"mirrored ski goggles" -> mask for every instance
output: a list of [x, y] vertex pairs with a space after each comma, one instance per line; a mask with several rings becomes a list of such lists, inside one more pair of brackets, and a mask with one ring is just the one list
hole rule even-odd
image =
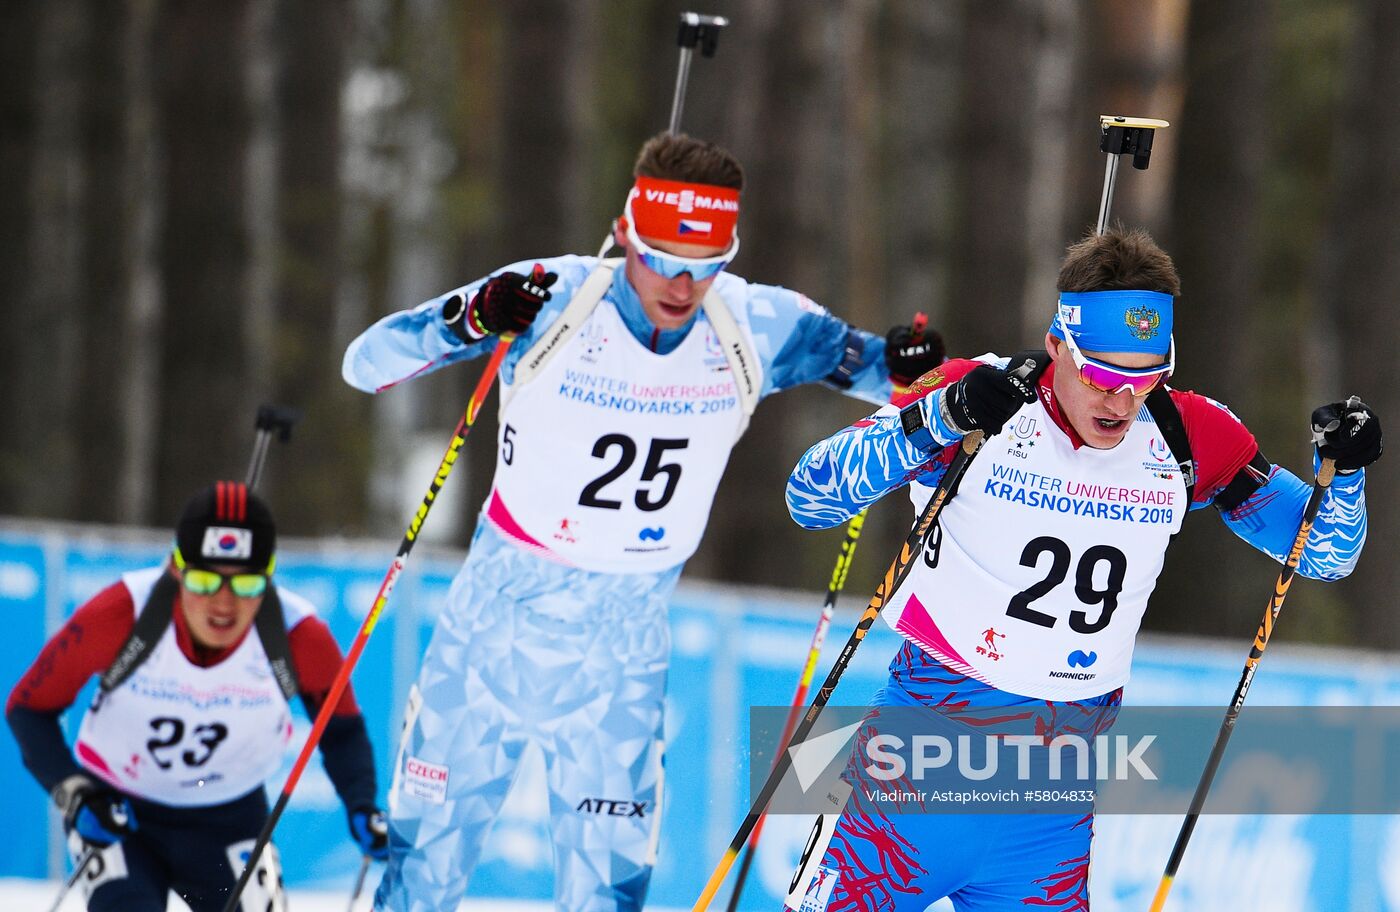
[[1175, 352], [1173, 338], [1170, 343], [1167, 363], [1159, 366], [1141, 369], [1131, 369], [1113, 365], [1087, 357], [1082, 353], [1062, 318], [1058, 317], [1060, 329], [1069, 348], [1081, 382], [1092, 389], [1112, 396], [1126, 389], [1134, 396], [1145, 396], [1171, 376], [1174, 371]]
[[271, 562], [266, 573], [240, 573], [226, 574], [205, 568], [192, 567], [188, 565], [177, 548], [174, 553], [175, 563], [181, 574], [182, 582], [186, 590], [193, 594], [207, 596], [216, 594], [226, 582], [235, 596], [242, 598], [254, 598], [265, 594], [272, 568]]
[[626, 234], [630, 245], [638, 254], [643, 264], [650, 270], [667, 279], [674, 279], [688, 272], [694, 282], [704, 281], [717, 275], [736, 257], [739, 249], [739, 238], [736, 230], [729, 248], [719, 255], [707, 258], [689, 258], [666, 252], [647, 245], [636, 232], [629, 201], [626, 208], [626, 216], [623, 221], [626, 227]]

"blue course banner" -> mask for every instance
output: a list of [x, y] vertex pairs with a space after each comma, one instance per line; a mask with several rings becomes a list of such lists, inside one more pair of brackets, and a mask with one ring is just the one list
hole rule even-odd
[[[764, 593], [705, 584], [684, 584], [673, 601], [662, 823], [649, 907], [689, 908], [750, 804], [750, 708], [790, 704], [824, 593]], [[1172, 905], [1185, 909], [1400, 910], [1400, 818], [1387, 815], [1209, 815], [1201, 820], [1173, 888]], [[170, 546], [167, 533], [27, 524], [0, 528], [0, 599], [7, 634], [0, 638], [0, 684], [7, 694], [46, 640], [77, 606], [128, 571], [160, 563]], [[384, 800], [406, 697], [461, 554], [423, 549], [408, 566], [355, 670], [352, 685], [366, 717], [380, 772], [380, 801]], [[540, 755], [529, 753], [470, 883], [469, 896], [547, 900], [554, 894], [548, 799]], [[1250, 706], [1397, 706], [1400, 672], [1386, 657], [1298, 648], [1272, 647], [1250, 694]], [[286, 542], [279, 553], [278, 583], [312, 600], [344, 649], [352, 641], [373, 601], [393, 551], [390, 543]], [[347, 890], [360, 862], [347, 833], [345, 815], [318, 761], [310, 764], [275, 835], [289, 886]], [[1248, 643], [1207, 643], [1148, 637], [1140, 642], [1124, 705], [1222, 707], [1233, 690]], [[1150, 902], [1181, 820], [1178, 814], [1113, 813], [1097, 819], [1091, 890], [1095, 912], [1144, 909]], [[0, 877], [52, 878], [64, 865], [46, 798], [23, 768], [12, 738], [0, 736], [0, 781], [10, 783]], [[746, 889], [744, 908], [780, 908], [812, 824], [812, 814], [785, 814], [768, 820]], [[886, 682], [886, 663], [904, 640], [879, 623], [864, 641], [833, 702], [859, 708]], [[824, 676], [865, 598], [853, 593], [837, 614], [817, 675]], [[1256, 778], [1288, 787], [1305, 786], [1280, 750]], [[300, 747], [310, 727], [299, 706], [293, 744]], [[90, 695], [85, 693], [65, 720], [71, 734]], [[1216, 790], [1257, 788], [1257, 782], [1216, 782]], [[268, 787], [279, 792], [296, 751]], [[761, 765], [772, 756], [772, 745], [752, 745]], [[936, 864], [935, 849], [919, 846], [921, 863]], [[1208, 736], [1199, 746], [1201, 764], [1211, 744]]]

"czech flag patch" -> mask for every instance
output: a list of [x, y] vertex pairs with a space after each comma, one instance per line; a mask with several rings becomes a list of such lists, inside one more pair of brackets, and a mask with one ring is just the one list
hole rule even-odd
[[712, 222], [683, 218], [679, 220], [678, 234], [682, 235], [693, 234], [699, 234], [708, 235], [712, 233], [713, 227]]

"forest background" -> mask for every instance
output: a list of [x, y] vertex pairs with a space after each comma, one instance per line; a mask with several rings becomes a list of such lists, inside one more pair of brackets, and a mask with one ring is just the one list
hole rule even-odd
[[[373, 321], [519, 259], [595, 251], [625, 195], [637, 146], [665, 126], [676, 68], [676, 16], [684, 8], [731, 17], [714, 60], [695, 59], [683, 126], [736, 152], [748, 170], [738, 275], [798, 289], [853, 323], [879, 332], [923, 309], [960, 356], [1038, 345], [1053, 307], [1055, 270], [1065, 246], [1093, 227], [1103, 175], [1096, 120], [1103, 113], [1165, 118], [1148, 172], [1121, 171], [1114, 218], [1152, 231], [1182, 271], [1176, 385], [1220, 398], [1247, 422], [1269, 458], [1311, 478], [1307, 417], [1313, 406], [1359, 392], [1397, 433], [1400, 294], [1400, 3], [1384, 0], [768, 0], [522, 0], [452, 3], [445, 0], [9, 0], [0, 5], [0, 376], [0, 515], [168, 527], [195, 487], [244, 471], [258, 403], [284, 401], [306, 412], [290, 450], [274, 453], [265, 487], [284, 535], [383, 538], [386, 563], [429, 479], [481, 366], [459, 366], [370, 398], [343, 385], [339, 367], [346, 344]], [[690, 577], [812, 589], [814, 612], [842, 533], [805, 534], [789, 521], [780, 496], [789, 469], [807, 445], [869, 410], [823, 389], [804, 389], [764, 403], [735, 453]], [[1288, 606], [1287, 639], [1398, 649], [1400, 466], [1393, 455], [1367, 472], [1371, 537], [1357, 573], [1339, 586], [1297, 586]], [[1251, 637], [1277, 569], [1203, 511], [1177, 540], [1145, 624], [1153, 629]], [[494, 462], [494, 398], [428, 527], [439, 541], [465, 545]], [[912, 517], [907, 500], [896, 496], [873, 510], [848, 587], [854, 602], [867, 596]]]

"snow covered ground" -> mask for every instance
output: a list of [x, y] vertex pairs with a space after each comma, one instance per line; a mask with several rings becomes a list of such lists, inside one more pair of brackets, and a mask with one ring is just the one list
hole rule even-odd
[[[57, 881], [47, 881], [11, 878], [0, 878], [0, 910], [7, 912], [45, 912], [57, 894], [61, 884]], [[290, 891], [288, 899], [289, 912], [346, 912], [349, 896], [349, 888], [342, 892], [331, 892], [296, 890]], [[466, 901], [459, 908], [459, 912], [552, 912], [554, 906], [546, 902], [491, 899], [487, 900]], [[75, 887], [60, 908], [60, 912], [83, 912], [84, 908], [80, 892]], [[356, 912], [364, 912], [370, 908], [370, 888], [368, 887], [355, 907]], [[187, 912], [187, 907], [172, 895], [168, 912]], [[678, 912], [678, 910], [662, 907], [654, 907], [654, 912]]]

